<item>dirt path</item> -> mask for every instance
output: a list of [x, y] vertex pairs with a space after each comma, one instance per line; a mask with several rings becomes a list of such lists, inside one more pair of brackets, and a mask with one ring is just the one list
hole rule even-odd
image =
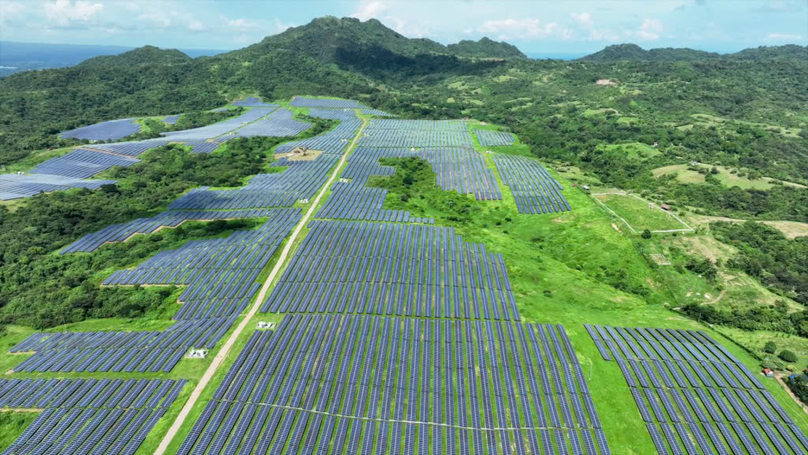
[[716, 298], [708, 302], [705, 302], [702, 304], [707, 305], [714, 304], [719, 302], [724, 296], [726, 292], [726, 289], [725, 289], [720, 292], [720, 293]]
[[188, 415], [206, 387], [217, 371], [240, 335], [250, 322], [261, 306], [272, 282], [281, 269], [297, 237], [310, 218], [323, 196], [336, 178], [348, 155], [354, 148], [368, 121], [363, 119], [363, 123], [350, 145], [335, 168], [329, 180], [325, 183], [315, 199], [311, 203], [310, 207], [293, 231], [270, 274], [264, 283], [254, 303], [249, 312], [243, 319], [219, 351], [197, 384], [193, 391], [156, 450], [155, 455], [164, 455], [170, 443], [183, 424]]
[[802, 410], [808, 414], [808, 407], [799, 399], [782, 379], [783, 374], [775, 374], [776, 379], [780, 384], [786, 391], [791, 398], [799, 405]]

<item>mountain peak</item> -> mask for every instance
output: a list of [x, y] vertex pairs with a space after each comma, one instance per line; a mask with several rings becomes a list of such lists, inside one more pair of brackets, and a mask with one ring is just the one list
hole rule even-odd
[[94, 57], [83, 62], [81, 65], [88, 66], [104, 65], [125, 66], [134, 66], [146, 64], [182, 64], [194, 60], [190, 57], [177, 49], [161, 49], [152, 45], [147, 45], [118, 55]]

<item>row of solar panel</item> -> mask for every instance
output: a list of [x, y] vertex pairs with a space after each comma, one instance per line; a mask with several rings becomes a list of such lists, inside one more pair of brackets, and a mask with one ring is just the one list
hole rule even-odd
[[233, 106], [250, 107], [279, 107], [279, 105], [268, 103], [262, 102], [259, 98], [255, 97], [248, 97], [241, 100], [236, 100], [231, 103]]
[[142, 126], [132, 118], [107, 121], [66, 131], [59, 134], [63, 138], [70, 138], [92, 140], [117, 140], [138, 133]]
[[293, 119], [293, 115], [292, 111], [285, 109], [280, 109], [231, 133], [240, 137], [246, 137], [261, 136], [274, 137], [295, 136], [310, 128], [312, 124]]
[[426, 223], [433, 224], [434, 220], [430, 218], [412, 217], [408, 211], [382, 209], [388, 191], [381, 188], [369, 188], [359, 183], [336, 182], [325, 204], [316, 214], [316, 218], [327, 219], [362, 220], [407, 223]]
[[436, 184], [445, 191], [456, 191], [462, 194], [474, 194], [477, 200], [501, 200], [501, 194], [492, 171], [487, 167], [481, 155], [472, 149], [462, 148], [426, 148], [417, 150], [401, 148], [378, 148], [358, 147], [348, 158], [348, 164], [341, 176], [354, 182], [364, 184], [370, 176], [377, 175], [388, 176], [394, 174], [395, 167], [381, 165], [380, 160], [386, 158], [418, 158], [428, 161], [436, 175]]
[[671, 329], [631, 328], [586, 325], [587, 330], [604, 356], [616, 360], [630, 388], [641, 415], [659, 453], [682, 452], [682, 447], [689, 453], [697, 452], [693, 440], [704, 453], [742, 453], [740, 448], [744, 447], [755, 453], [759, 451], [769, 454], [807, 453], [808, 440], [785, 410], [752, 373], [733, 355], [703, 332]]
[[[269, 218], [259, 229], [238, 231], [223, 239], [191, 241], [176, 250], [160, 252], [133, 269], [116, 271], [103, 283], [107, 285], [158, 284], [187, 285], [179, 300], [188, 308], [179, 313], [183, 318], [208, 317], [210, 308], [219, 307], [216, 314], [224, 315], [237, 314], [243, 307], [245, 298], [249, 300], [256, 291], [255, 280], [285, 238], [300, 219], [302, 213], [297, 209], [280, 209], [269, 212]], [[231, 310], [225, 310], [222, 304], [233, 303]]]
[[473, 148], [473, 142], [469, 131], [437, 130], [374, 129], [372, 121], [359, 140], [359, 145], [366, 147], [401, 148], [436, 147], [456, 147]]
[[512, 145], [515, 141], [514, 137], [511, 133], [487, 130], [475, 129], [474, 132], [476, 135], [480, 144], [485, 147], [492, 146], [505, 146]]
[[85, 188], [93, 190], [100, 188], [103, 185], [117, 183], [113, 180], [83, 180], [53, 175], [30, 175], [8, 174], [0, 174], [0, 200], [10, 200], [28, 197], [41, 193], [45, 193], [55, 191], [61, 191], [73, 188]]
[[345, 108], [352, 109], [363, 109], [367, 107], [353, 100], [338, 99], [313, 98], [296, 96], [292, 100], [290, 105], [297, 107], [336, 108], [341, 109]]
[[262, 308], [270, 312], [354, 311], [378, 314], [402, 314], [416, 316], [518, 319], [518, 311], [501, 255], [488, 253], [483, 244], [470, 244], [455, 236], [452, 229], [434, 226], [322, 221], [311, 222], [309, 232]]
[[494, 161], [505, 185], [509, 186], [513, 193], [519, 213], [536, 214], [562, 212], [571, 210], [568, 202], [561, 192], [563, 188], [546, 170], [539, 162], [530, 158], [514, 155], [494, 155]]
[[33, 174], [43, 174], [56, 175], [79, 179], [84, 179], [95, 175], [115, 166], [120, 166], [127, 167], [139, 162], [139, 160], [117, 156], [112, 154], [95, 151], [86, 149], [78, 148], [60, 157], [50, 159], [38, 165], [30, 171]]
[[122, 242], [137, 234], [151, 234], [164, 227], [175, 228], [186, 221], [203, 221], [260, 218], [270, 217], [272, 213], [270, 209], [255, 209], [253, 210], [190, 211], [170, 210], [150, 218], [141, 218], [122, 224], [111, 225], [94, 233], [88, 234], [61, 250], [60, 254], [95, 251], [105, 244], [115, 242]]
[[291, 207], [300, 200], [313, 198], [327, 178], [328, 173], [338, 161], [338, 157], [330, 155], [321, 155], [312, 161], [288, 161], [284, 159], [273, 162], [273, 167], [288, 166], [284, 171], [270, 174], [258, 174], [251, 179], [246, 186], [231, 190], [213, 190], [203, 187], [192, 190], [169, 204], [169, 209], [182, 210], [237, 210], [276, 207]]
[[[429, 442], [418, 447], [446, 447], [449, 452], [474, 445], [475, 453], [484, 453], [484, 440], [502, 438], [500, 443], [488, 442], [489, 453], [510, 453], [512, 437], [519, 454], [528, 446], [533, 453], [553, 453], [549, 433], [555, 433], [559, 450], [577, 453], [610, 453], [581, 368], [561, 326], [528, 324], [383, 318], [379, 317], [289, 315], [274, 332], [255, 332], [239, 355], [177, 453], [220, 453], [227, 442], [225, 453], [248, 453], [258, 444], [257, 453], [265, 453], [275, 441], [287, 453], [297, 453], [301, 446], [330, 448], [339, 447], [346, 442], [374, 447], [413, 445], [420, 428], [431, 429]], [[363, 428], [350, 425], [354, 422], [374, 422], [393, 431], [388, 442], [360, 441]], [[300, 410], [300, 414], [284, 414], [283, 408]]]
[[[30, 397], [25, 401], [5, 401], [6, 406], [44, 409], [2, 453], [7, 454], [35, 453], [40, 454], [134, 454], [160, 419], [176, 399], [184, 386], [186, 381], [158, 380], [133, 381], [81, 379], [68, 380], [0, 380], [0, 389], [21, 391], [21, 395], [41, 396], [33, 402]], [[7, 387], [13, 381], [20, 381], [15, 388]]]
[[66, 332], [57, 334], [35, 333], [12, 348], [11, 352], [36, 352], [12, 369], [16, 372], [165, 372], [170, 371], [192, 347], [211, 349], [226, 332], [235, 320], [236, 315], [228, 318], [212, 318], [180, 321], [164, 331], [136, 332]]
[[186, 381], [160, 380], [80, 379], [27, 379], [0, 379], [0, 408], [27, 409], [57, 409], [94, 408], [98, 409], [132, 408], [136, 409], [166, 407], [171, 406], [171, 400], [166, 400], [173, 392], [181, 390]]

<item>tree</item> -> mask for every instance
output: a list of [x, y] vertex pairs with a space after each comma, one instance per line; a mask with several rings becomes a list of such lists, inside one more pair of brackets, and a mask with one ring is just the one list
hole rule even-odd
[[786, 362], [792, 363], [797, 361], [797, 357], [795, 353], [793, 351], [787, 350], [782, 350], [779, 355], [780, 359], [781, 359]]
[[642, 232], [641, 237], [644, 239], [650, 239], [651, 237], [651, 231], [648, 229], [646, 229]]
[[777, 344], [772, 341], [767, 341], [764, 346], [763, 351], [770, 354], [774, 354], [775, 353], [777, 349]]

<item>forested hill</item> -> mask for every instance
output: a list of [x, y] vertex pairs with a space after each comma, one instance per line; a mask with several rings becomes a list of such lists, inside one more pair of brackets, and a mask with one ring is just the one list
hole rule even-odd
[[808, 46], [791, 45], [775, 46], [763, 46], [756, 48], [745, 49], [736, 53], [728, 54], [721, 54], [684, 48], [661, 48], [646, 50], [635, 44], [628, 43], [608, 46], [599, 52], [580, 58], [583, 61], [602, 62], [635, 61], [663, 62], [686, 61], [696, 61], [713, 59], [740, 60], [803, 59], [808, 59]]
[[94, 57], [84, 61], [78, 66], [85, 67], [122, 66], [153, 65], [162, 65], [183, 64], [191, 62], [193, 59], [181, 51], [174, 49], [163, 50], [153, 46], [146, 46], [116, 55], [111, 55]]
[[479, 41], [463, 40], [456, 44], [451, 44], [446, 47], [453, 55], [469, 57], [498, 58], [517, 58], [521, 59], [528, 58], [517, 47], [505, 42], [498, 42], [483, 36]]
[[363, 22], [354, 18], [340, 18], [328, 16], [312, 20], [308, 25], [291, 28], [280, 34], [266, 37], [260, 42], [243, 49], [231, 53], [239, 56], [261, 54], [275, 50], [286, 50], [327, 63], [344, 63], [343, 57], [346, 53], [352, 55], [358, 52], [377, 53], [388, 53], [406, 57], [414, 57], [422, 55], [450, 55], [467, 57], [526, 58], [516, 47], [506, 43], [501, 43], [485, 38], [478, 41], [462, 41], [457, 44], [446, 46], [428, 39], [414, 39], [408, 38], [390, 29], [374, 18]]
[[646, 50], [635, 44], [630, 43], [622, 44], [608, 46], [602, 50], [593, 54], [583, 57], [579, 60], [602, 62], [612, 62], [629, 60], [634, 61], [689, 61], [719, 58], [720, 54], [684, 48], [665, 48]]

